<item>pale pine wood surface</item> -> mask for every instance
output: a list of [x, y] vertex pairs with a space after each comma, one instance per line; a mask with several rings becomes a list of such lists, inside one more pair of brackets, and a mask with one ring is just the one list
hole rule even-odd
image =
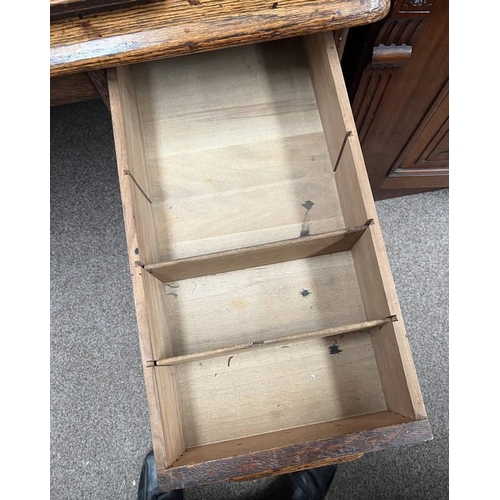
[[[110, 94], [111, 108], [113, 117], [116, 154], [119, 159], [118, 166], [119, 175], [127, 178], [131, 185], [132, 200], [124, 200], [124, 210], [132, 210], [133, 212], [136, 242], [128, 247], [131, 262], [140, 261], [146, 262], [159, 260], [158, 247], [152, 208], [150, 201], [149, 173], [145, 154], [142, 127], [137, 100], [135, 84], [131, 67], [125, 67], [108, 70], [108, 82]], [[131, 203], [131, 206], [125, 206], [125, 203]]]
[[[165, 297], [162, 283], [135, 264], [138, 259], [157, 259], [157, 249], [151, 205], [136, 184], [142, 183], [141, 189], [148, 189], [148, 180], [133, 79], [128, 68], [121, 68], [119, 72], [114, 70], [109, 72], [110, 107], [112, 112], [119, 181], [123, 208], [125, 228], [141, 349], [141, 355], [144, 362], [163, 353], [172, 353], [172, 341], [169, 331]], [[149, 408], [153, 448], [159, 468], [168, 467], [176, 460], [185, 449], [179, 403], [179, 397], [175, 369], [171, 369], [165, 373], [161, 380], [156, 377], [152, 369], [144, 366], [146, 392]], [[126, 172], [132, 172], [136, 182]]]
[[[121, 100], [113, 116], [121, 121], [118, 151], [122, 156], [120, 174], [130, 176], [126, 201], [133, 206], [132, 236], [140, 248], [129, 248], [145, 265], [197, 256], [203, 273], [208, 259], [210, 271], [238, 270], [196, 277], [188, 261], [178, 280], [166, 283], [164, 299], [158, 300], [159, 283], [155, 277], [153, 299], [146, 308], [151, 336], [149, 350], [179, 356], [362, 322], [400, 313], [331, 32], [306, 38], [309, 70], [300, 40], [290, 40], [165, 61], [154, 62], [118, 71], [118, 84], [110, 80]], [[178, 365], [152, 367], [154, 391], [159, 393], [153, 409], [160, 411], [165, 441], [167, 467], [182, 449], [325, 422], [387, 409], [411, 418], [424, 418], [424, 410], [402, 322], [373, 333], [349, 333], [334, 339], [318, 338], [256, 350], [244, 350]], [[219, 256], [234, 257], [232, 253], [218, 253], [359, 226], [374, 218], [374, 224], [349, 251], [275, 263], [275, 247], [265, 247], [265, 265], [242, 269], [244, 262], [220, 263]], [[353, 132], [333, 173], [347, 131]], [[154, 313], [166, 303], [168, 314]]]
[[182, 466], [207, 460], [214, 460], [241, 454], [257, 452], [263, 450], [303, 443], [309, 440], [317, 440], [356, 433], [366, 430], [407, 423], [410, 419], [388, 411], [381, 411], [370, 414], [350, 417], [333, 421], [328, 421], [304, 427], [278, 431], [271, 433], [203, 446], [195, 447], [187, 450], [175, 464], [177, 466]]
[[[333, 339], [317, 339], [250, 352], [242, 352], [177, 366], [185, 437], [188, 447], [327, 420], [384, 409], [385, 406], [369, 333], [356, 333]], [[288, 334], [293, 334], [364, 321], [364, 311], [350, 251], [180, 281], [166, 285], [175, 355], [194, 353], [248, 341], [271, 339]], [[341, 350], [338, 354], [330, 354], [329, 348], [333, 344]], [[219, 424], [223, 414], [224, 425]]]
[[[392, 322], [392, 318], [382, 318], [384, 319], [375, 320], [338, 327], [334, 327], [315, 331], [289, 335], [271, 339], [255, 341], [248, 343], [224, 347], [217, 349], [157, 360], [154, 366], [173, 366], [189, 362], [194, 362], [228, 354], [233, 354], [250, 349], [255, 350], [278, 345], [285, 346], [293, 342], [300, 342], [317, 338], [324, 338], [337, 336], [355, 332], [366, 332]], [[336, 341], [332, 340], [333, 344]]]
[[389, 263], [361, 149], [332, 33], [328, 32], [306, 37], [306, 46], [315, 48], [313, 60], [323, 70], [323, 78], [330, 81], [321, 85], [335, 95], [330, 104], [341, 115], [347, 131], [353, 131], [349, 138], [335, 176], [340, 200], [346, 224], [350, 225], [360, 218], [374, 219], [374, 223], [352, 250], [367, 319], [374, 319], [388, 314], [397, 316], [399, 321], [391, 325], [386, 325], [379, 333], [372, 336], [379, 369], [389, 410], [416, 419], [427, 418], [417, 376], [409, 346]]
[[365, 230], [367, 225], [326, 233], [296, 238], [292, 240], [288, 240], [230, 250], [188, 258], [174, 260], [145, 266], [146, 270], [163, 282], [179, 280], [216, 274], [266, 265], [270, 265], [282, 262], [350, 250]]
[[276, 264], [180, 281], [166, 286], [167, 299], [171, 320], [171, 331], [176, 355], [188, 354], [245, 342], [270, 339], [289, 334], [294, 334], [365, 321], [365, 315], [350, 251], [333, 254]]
[[[160, 259], [165, 260], [209, 253], [298, 237], [305, 224], [311, 235], [344, 228], [344, 222], [332, 173], [332, 167], [300, 38], [232, 49], [206, 54], [138, 65], [134, 69], [155, 216]], [[308, 201], [314, 203], [308, 211], [303, 205]]]
[[[369, 333], [352, 333], [338, 339], [318, 339], [269, 348], [253, 352], [245, 352], [177, 366], [185, 437], [187, 447], [228, 440], [356, 415], [386, 409]], [[337, 354], [331, 354], [329, 348], [333, 345], [341, 351]], [[155, 367], [159, 370], [172, 367]]]

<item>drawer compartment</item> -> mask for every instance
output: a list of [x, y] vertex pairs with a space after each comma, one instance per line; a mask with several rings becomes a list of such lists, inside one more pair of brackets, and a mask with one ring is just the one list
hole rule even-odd
[[118, 68], [109, 72], [110, 97], [125, 222], [155, 455], [160, 483], [164, 488], [177, 488], [205, 482], [296, 470], [353, 458], [365, 452], [432, 438], [417, 380], [331, 32]]

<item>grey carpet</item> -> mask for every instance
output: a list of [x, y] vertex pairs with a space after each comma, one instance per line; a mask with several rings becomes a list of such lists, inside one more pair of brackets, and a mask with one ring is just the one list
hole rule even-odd
[[[116, 499], [131, 500], [135, 499], [142, 458], [150, 448], [149, 424], [137, 335], [133, 299], [128, 267], [110, 117], [102, 102], [94, 101], [51, 109], [51, 494], [53, 500]], [[328, 499], [448, 499], [448, 191], [427, 193], [378, 202], [377, 205], [415, 362], [434, 435], [433, 441], [419, 445], [368, 454], [356, 462], [340, 466]], [[243, 484], [223, 483], [187, 490], [186, 499], [237, 499], [256, 498], [272, 481], [259, 480]]]

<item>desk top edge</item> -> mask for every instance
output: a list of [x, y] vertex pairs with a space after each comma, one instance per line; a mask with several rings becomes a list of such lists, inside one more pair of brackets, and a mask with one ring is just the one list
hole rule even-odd
[[275, 2], [271, 0], [163, 0], [154, 3], [103, 13], [51, 22], [51, 54], [50, 73], [52, 77], [125, 65], [248, 44], [310, 34], [316, 32], [340, 29], [375, 22], [387, 16], [391, 0], [284, 0]]

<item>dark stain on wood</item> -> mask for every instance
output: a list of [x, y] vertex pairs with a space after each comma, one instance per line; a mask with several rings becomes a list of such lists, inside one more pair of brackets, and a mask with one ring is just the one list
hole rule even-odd
[[274, 2], [271, 7], [271, 9], [276, 9], [278, 6], [278, 2]]
[[200, 0], [188, 0], [189, 4], [195, 6], [200, 4]]
[[307, 297], [311, 294], [310, 293], [307, 289], [303, 289], [300, 293], [302, 296], [303, 297]]
[[139, 253], [139, 249], [137, 248], [136, 247], [134, 251], [135, 255], [138, 255]]
[[309, 222], [310, 212], [314, 205], [314, 201], [308, 200], [301, 204], [302, 207], [306, 209], [306, 214], [305, 214], [300, 233], [300, 237], [310, 236], [310, 226]]
[[333, 345], [329, 346], [329, 353], [332, 355], [336, 355], [341, 353], [343, 351], [336, 345]]

